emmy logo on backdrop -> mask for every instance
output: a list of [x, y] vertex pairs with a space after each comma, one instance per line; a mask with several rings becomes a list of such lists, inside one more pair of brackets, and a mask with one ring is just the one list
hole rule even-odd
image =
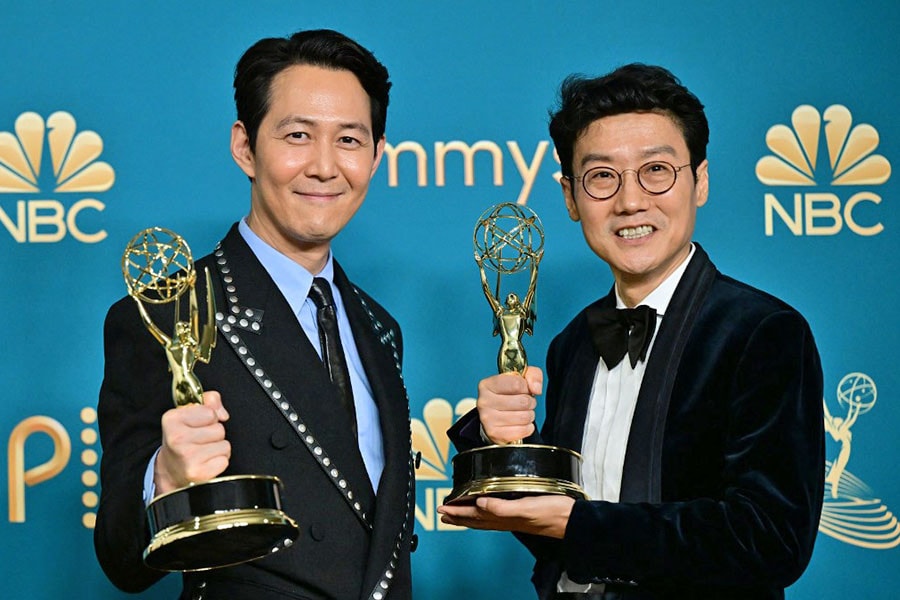
[[[147, 508], [151, 540], [144, 552], [144, 560], [151, 567], [168, 571], [197, 571], [236, 564], [259, 558], [292, 544], [298, 534], [297, 524], [281, 510], [281, 481], [275, 477], [259, 475], [236, 475], [220, 477], [187, 486], [156, 497]], [[209, 363], [216, 342], [215, 303], [210, 272], [205, 270], [205, 322], [201, 327], [196, 285], [197, 276], [190, 249], [182, 237], [166, 229], [155, 227], [140, 231], [128, 244], [122, 258], [122, 269], [129, 295], [135, 300], [144, 325], [164, 349], [172, 376], [172, 395], [176, 407], [202, 403], [203, 388], [193, 369], [198, 361]], [[150, 312], [165, 313], [157, 305], [171, 305], [174, 324], [170, 335], [152, 319]], [[182, 309], [186, 298], [187, 316], [182, 320]]]
[[824, 420], [825, 430], [838, 446], [838, 453], [833, 461], [826, 461], [825, 494], [819, 530], [829, 536], [849, 544], [868, 549], [883, 550], [894, 548], [900, 545], [900, 522], [888, 507], [867, 484], [847, 469], [852, 449], [852, 429], [860, 417], [875, 408], [877, 396], [877, 388], [872, 378], [863, 373], [856, 372], [845, 375], [837, 385], [837, 404], [846, 414], [832, 413], [827, 402], [823, 398]]
[[[475, 260], [479, 267], [483, 291], [494, 315], [494, 335], [501, 335], [501, 344], [497, 361], [499, 373], [524, 373], [527, 367], [527, 357], [522, 341], [523, 333], [532, 334], [536, 315], [534, 305], [539, 261], [543, 255], [544, 237], [542, 225], [536, 214], [526, 206], [513, 203], [501, 203], [487, 210], [477, 221], [474, 236]], [[482, 495], [516, 498], [527, 495], [560, 494], [580, 498], [586, 497], [581, 485], [581, 456], [570, 449], [520, 442], [504, 445], [492, 445], [461, 452], [453, 458], [453, 490], [446, 499], [446, 503], [470, 503]], [[528, 269], [529, 273], [525, 294], [504, 290], [503, 279], [510, 279]], [[486, 271], [496, 272], [496, 282], [492, 290]]]

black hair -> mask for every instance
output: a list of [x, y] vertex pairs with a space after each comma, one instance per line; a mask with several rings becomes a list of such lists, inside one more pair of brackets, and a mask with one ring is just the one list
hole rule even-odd
[[234, 95], [238, 121], [242, 121], [247, 133], [251, 150], [254, 150], [260, 124], [268, 111], [272, 81], [277, 74], [293, 65], [309, 65], [338, 70], [347, 70], [354, 74], [369, 97], [374, 140], [379, 140], [384, 134], [391, 85], [387, 69], [374, 56], [371, 52], [347, 36], [333, 30], [322, 29], [297, 32], [286, 38], [266, 38], [258, 41], [246, 51], [237, 63], [234, 80]]
[[580, 75], [572, 75], [566, 78], [560, 86], [558, 111], [552, 113], [549, 129], [560, 160], [562, 174], [567, 177], [573, 177], [574, 146], [579, 137], [594, 121], [604, 117], [633, 112], [654, 112], [669, 116], [681, 130], [690, 154], [691, 169], [695, 176], [697, 167], [705, 160], [709, 134], [709, 128], [703, 105], [673, 74], [663, 67], [634, 63], [621, 67], [602, 77], [590, 78]]

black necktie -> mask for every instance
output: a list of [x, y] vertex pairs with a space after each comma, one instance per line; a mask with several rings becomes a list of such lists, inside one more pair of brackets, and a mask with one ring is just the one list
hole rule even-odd
[[329, 282], [325, 279], [317, 277], [313, 281], [309, 296], [317, 306], [317, 316], [318, 330], [322, 359], [328, 371], [331, 381], [338, 387], [341, 403], [350, 415], [354, 437], [357, 430], [354, 404], [349, 374], [339, 334], [334, 300]]
[[617, 309], [613, 308], [588, 310], [587, 317], [594, 344], [610, 371], [619, 363], [627, 352], [633, 369], [639, 360], [645, 360], [656, 325], [656, 310], [648, 306], [642, 305], [632, 309]]

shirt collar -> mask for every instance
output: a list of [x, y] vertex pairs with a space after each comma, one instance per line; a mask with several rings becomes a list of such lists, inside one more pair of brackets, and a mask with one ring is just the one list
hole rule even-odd
[[314, 275], [302, 266], [274, 248], [257, 235], [249, 226], [244, 218], [239, 223], [238, 227], [240, 233], [251, 249], [254, 254], [269, 274], [293, 310], [294, 314], [298, 314], [308, 295], [314, 277], [321, 277], [333, 284], [334, 267], [332, 255], [330, 251], [324, 267], [320, 273]]

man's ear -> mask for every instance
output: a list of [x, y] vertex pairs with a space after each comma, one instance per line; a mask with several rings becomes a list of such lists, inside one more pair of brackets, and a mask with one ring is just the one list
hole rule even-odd
[[240, 121], [236, 121], [232, 126], [230, 148], [233, 159], [245, 174], [252, 180], [255, 176], [255, 157], [251, 147], [248, 133], [244, 124]]
[[370, 181], [375, 174], [383, 156], [385, 146], [386, 142], [386, 138], [383, 134], [382, 136], [378, 141], [376, 146], [375, 157], [370, 174]]
[[698, 167], [696, 172], [695, 191], [695, 206], [700, 207], [704, 205], [708, 199], [709, 188], [708, 165], [708, 160], [704, 160]]
[[561, 177], [560, 182], [566, 206], [570, 219], [576, 222], [580, 221], [580, 216], [574, 196], [574, 189], [571, 180], [565, 177]]

